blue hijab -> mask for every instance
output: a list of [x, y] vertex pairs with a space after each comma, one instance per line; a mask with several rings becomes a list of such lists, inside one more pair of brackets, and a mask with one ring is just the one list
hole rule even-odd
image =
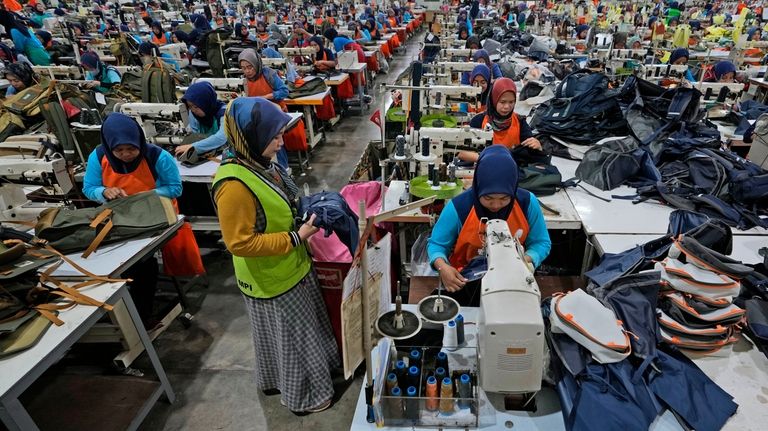
[[684, 57], [686, 58], [690, 58], [690, 55], [688, 50], [684, 48], [676, 48], [671, 54], [669, 59], [668, 64], [672, 64], [677, 60]]
[[[127, 174], [131, 173], [137, 169], [143, 159], [151, 161], [157, 160], [163, 149], [147, 143], [143, 130], [133, 118], [121, 113], [111, 113], [105, 120], [102, 126], [101, 133], [101, 147], [98, 151], [103, 152], [111, 167], [116, 173], [123, 174]], [[129, 163], [125, 163], [113, 155], [112, 151], [120, 145], [130, 145], [138, 149], [140, 153], [138, 157]], [[151, 168], [155, 163], [150, 163]]]
[[479, 49], [474, 52], [472, 57], [475, 62], [482, 58], [485, 62], [485, 63], [489, 68], [493, 65], [490, 59], [489, 54], [485, 49]]
[[485, 105], [487, 102], [491, 87], [491, 71], [488, 65], [480, 64], [475, 66], [471, 72], [470, 77], [469, 84], [473, 86], [474, 79], [478, 76], [484, 77], [487, 83], [487, 86], [485, 90], [479, 97], [482, 104]]
[[269, 167], [271, 162], [262, 155], [264, 151], [270, 143], [290, 121], [291, 117], [283, 112], [277, 105], [261, 97], [240, 97], [231, 101], [226, 113], [226, 125], [225, 129], [227, 137], [237, 157], [251, 162], [255, 162], [265, 167]]
[[333, 43], [335, 51], [339, 53], [344, 50], [345, 46], [349, 44], [355, 42], [345, 36], [337, 36], [337, 37], [333, 39]]
[[[508, 148], [502, 145], [491, 145], [481, 152], [476, 167], [471, 190], [473, 194], [473, 205], [478, 219], [485, 217], [489, 219], [507, 219], [512, 211], [518, 188], [518, 167]], [[481, 204], [479, 198], [490, 194], [504, 194], [512, 197], [510, 204], [496, 212], [492, 212]]]
[[220, 119], [224, 114], [226, 107], [225, 103], [217, 99], [217, 94], [213, 86], [207, 82], [197, 82], [189, 87], [182, 98], [183, 103], [191, 102], [205, 112], [205, 117], [199, 117], [193, 114], [198, 122], [206, 129], [210, 129], [216, 124], [216, 120]]
[[733, 72], [735, 73], [737, 70], [735, 66], [732, 62], [728, 61], [718, 61], [713, 67], [713, 72], [716, 79], [720, 81], [721, 77], [728, 73]]

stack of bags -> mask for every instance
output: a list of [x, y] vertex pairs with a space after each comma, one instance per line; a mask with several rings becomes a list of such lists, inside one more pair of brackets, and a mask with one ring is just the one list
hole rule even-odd
[[690, 236], [682, 235], [675, 240], [669, 251], [667, 258], [656, 264], [656, 270], [660, 270], [662, 283], [666, 288], [661, 294], [658, 313], [661, 336], [668, 343], [683, 349], [712, 352], [736, 341], [735, 333], [736, 325], [744, 316], [744, 310], [733, 304], [733, 298], [739, 294], [741, 287], [740, 279], [752, 273], [753, 269], [715, 251], [706, 247]]

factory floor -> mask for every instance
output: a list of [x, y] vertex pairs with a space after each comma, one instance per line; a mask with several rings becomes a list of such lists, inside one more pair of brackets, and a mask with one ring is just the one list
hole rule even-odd
[[[200, 431], [219, 430], [252, 430], [295, 431], [300, 429], [341, 431], [349, 429], [360, 389], [364, 368], [351, 381], [336, 377], [334, 405], [324, 412], [298, 417], [280, 404], [280, 396], [266, 396], [255, 387], [254, 352], [250, 327], [241, 295], [236, 287], [230, 257], [215, 235], [202, 235], [199, 239], [207, 272], [208, 286], [196, 285], [187, 294], [188, 308], [195, 316], [187, 329], [177, 319], [153, 342], [177, 397], [173, 405], [161, 398], [138, 429], [149, 431], [170, 430]], [[144, 378], [118, 376], [110, 360], [120, 349], [119, 345], [79, 344], [42, 376], [22, 397], [22, 401], [41, 429], [73, 430], [94, 429], [104, 430], [123, 429], [154, 387]], [[392, 82], [418, 57], [418, 43], [413, 40], [406, 45], [406, 53], [391, 61], [389, 74], [377, 76], [373, 92], [374, 100], [369, 111], [348, 115], [327, 134], [325, 140], [314, 149], [310, 158], [312, 169], [304, 176], [297, 176], [299, 186], [308, 185], [311, 192], [322, 190], [337, 190], [346, 185], [368, 142], [380, 138], [379, 128], [368, 119], [381, 105], [378, 84]], [[143, 354], [128, 371], [134, 376], [151, 375], [153, 369]], [[174, 300], [173, 288], [165, 295], [167, 303]]]

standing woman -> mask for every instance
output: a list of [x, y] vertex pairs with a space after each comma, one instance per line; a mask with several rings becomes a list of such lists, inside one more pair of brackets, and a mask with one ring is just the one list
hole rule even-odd
[[16, 53], [25, 55], [32, 64], [38, 66], [47, 66], [51, 64], [50, 56], [36, 36], [23, 22], [16, 18], [18, 16], [5, 10], [0, 10], [0, 23], [12, 39]]
[[225, 116], [225, 132], [234, 154], [233, 158], [225, 160], [219, 168], [213, 182], [213, 193], [218, 211], [224, 244], [232, 254], [237, 284], [242, 293], [250, 319], [256, 356], [257, 385], [261, 391], [281, 391], [281, 403], [297, 414], [323, 411], [331, 406], [333, 394], [331, 369], [339, 365], [338, 352], [318, 283], [305, 243], [308, 238], [319, 231], [313, 224], [314, 215], [303, 225], [297, 227], [294, 221], [298, 189], [286, 171], [271, 161], [283, 144], [282, 136], [290, 117], [264, 98], [238, 98], [230, 103]]

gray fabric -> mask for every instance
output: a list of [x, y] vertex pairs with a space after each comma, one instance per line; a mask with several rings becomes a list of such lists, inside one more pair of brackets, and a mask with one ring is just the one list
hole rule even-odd
[[312, 271], [286, 294], [270, 299], [259, 299], [243, 296], [250, 320], [256, 356], [256, 382], [260, 390], [275, 389], [280, 390], [283, 404], [293, 411], [305, 411], [318, 406], [330, 399], [334, 394], [330, 370], [340, 365], [338, 351], [315, 272]]

